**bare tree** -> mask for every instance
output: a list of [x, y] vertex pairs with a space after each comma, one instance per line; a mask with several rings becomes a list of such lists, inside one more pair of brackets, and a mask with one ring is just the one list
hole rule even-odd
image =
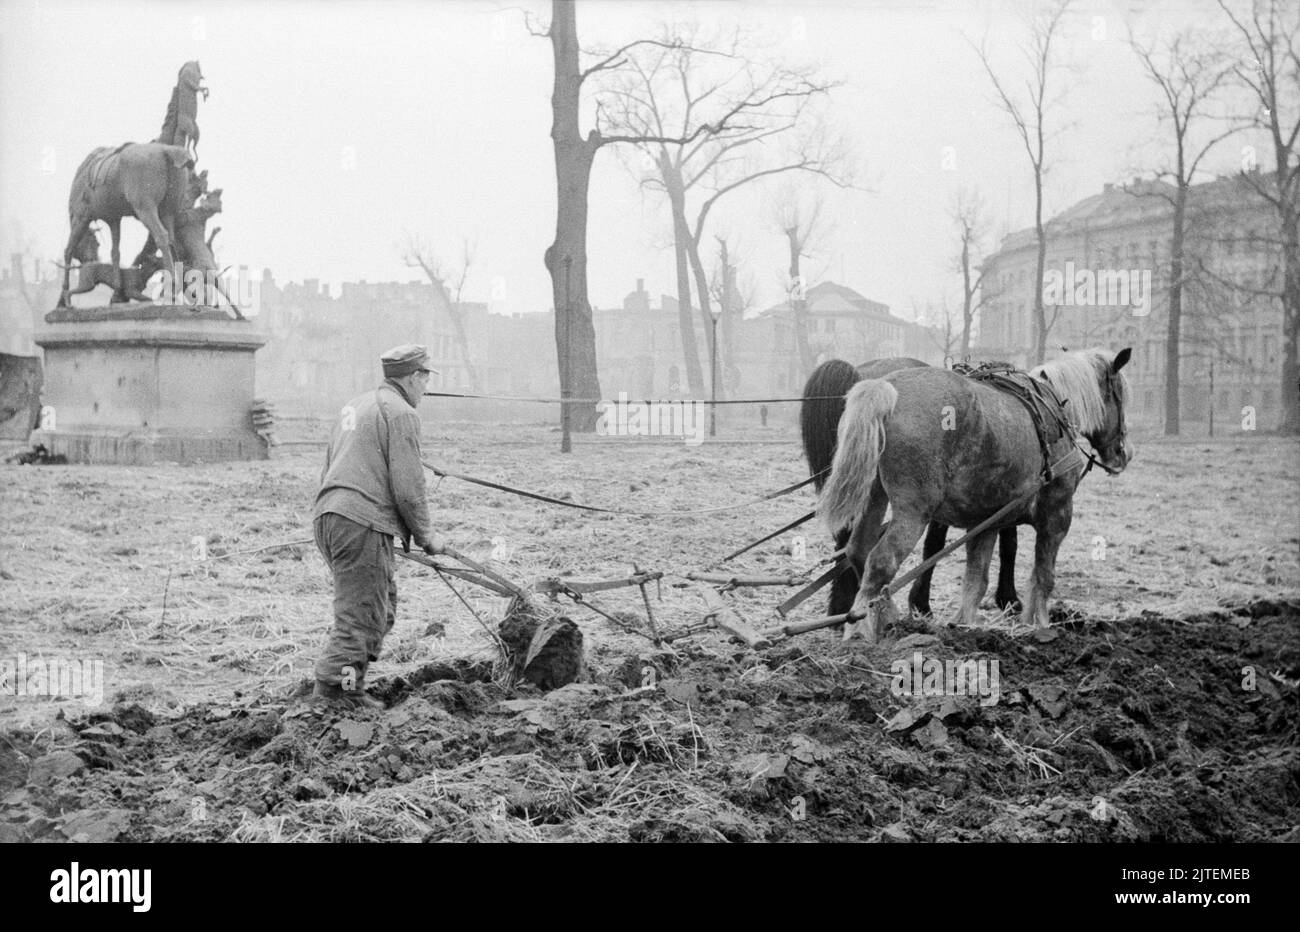
[[587, 228], [590, 173], [596, 153], [605, 146], [619, 143], [688, 147], [702, 138], [741, 130], [749, 112], [762, 106], [762, 100], [741, 100], [719, 110], [711, 120], [690, 121], [690, 129], [676, 134], [664, 131], [628, 132], [611, 129], [603, 101], [597, 98], [595, 126], [584, 135], [580, 125], [583, 87], [592, 77], [625, 68], [635, 52], [652, 47], [673, 52], [682, 44], [675, 39], [636, 39], [609, 53], [595, 53], [593, 63], [583, 68], [573, 0], [552, 0], [550, 27], [543, 32], [530, 25], [531, 33], [548, 37], [553, 51], [552, 132], [557, 184], [557, 215], [555, 239], [545, 252], [544, 261], [551, 278], [556, 320], [556, 338], [562, 396], [582, 401], [562, 406], [562, 419], [580, 431], [593, 431], [597, 420], [596, 403], [600, 396], [593, 327], [587, 287]]
[[[676, 132], [685, 137], [697, 136], [691, 143], [646, 143], [644, 147], [653, 160], [654, 175], [642, 182], [667, 194], [673, 225], [678, 277], [678, 305], [688, 383], [694, 393], [703, 391], [704, 383], [692, 316], [691, 275], [708, 350], [713, 333], [709, 281], [701, 251], [710, 212], [724, 196], [755, 181], [790, 172], [813, 173], [841, 185], [848, 183], [844, 145], [826, 133], [810, 104], [838, 85], [820, 76], [815, 68], [760, 61], [739, 28], [720, 36], [706, 35], [698, 25], [665, 26], [659, 49], [643, 49], [633, 56], [633, 72], [618, 90], [620, 124], [625, 131], [648, 136]], [[717, 132], [698, 136], [697, 123], [710, 123], [718, 112], [744, 114]], [[704, 196], [691, 217], [689, 198], [697, 190]]]
[[1020, 48], [1030, 67], [1030, 74], [1024, 81], [1024, 93], [1016, 92], [1009, 78], [1000, 77], [991, 64], [986, 39], [976, 50], [994, 89], [999, 107], [1009, 116], [1023, 145], [1033, 172], [1035, 195], [1035, 229], [1037, 240], [1036, 278], [1033, 283], [1033, 341], [1031, 365], [1041, 364], [1045, 358], [1049, 325], [1045, 318], [1043, 295], [1047, 240], [1044, 218], [1044, 182], [1047, 142], [1050, 137], [1045, 125], [1050, 112], [1061, 100], [1060, 95], [1049, 97], [1050, 78], [1054, 68], [1053, 44], [1060, 34], [1063, 18], [1072, 0], [1057, 0], [1049, 5], [1038, 8], [1027, 19], [1029, 44]]
[[950, 214], [958, 232], [960, 248], [955, 260], [955, 267], [962, 277], [961, 339], [955, 346], [957, 357], [963, 360], [970, 354], [972, 322], [986, 300], [981, 288], [985, 274], [981, 262], [989, 226], [985, 202], [978, 192], [972, 189], [960, 189], [954, 199]]
[[[756, 288], [751, 276], [741, 282], [739, 270], [739, 260], [726, 235], [716, 235], [715, 239], [718, 245], [719, 257], [710, 280], [710, 295], [719, 308], [720, 318], [719, 326], [721, 345], [719, 356], [723, 367], [735, 364], [735, 334], [745, 312], [754, 305], [756, 298]], [[718, 397], [726, 397], [721, 390]], [[726, 378], [721, 384], [725, 387]]]
[[1285, 433], [1300, 433], [1300, 273], [1300, 153], [1297, 149], [1300, 126], [1300, 8], [1288, 0], [1253, 0], [1249, 12], [1234, 12], [1224, 0], [1218, 0], [1249, 55], [1238, 55], [1233, 70], [1234, 76], [1256, 104], [1251, 118], [1254, 126], [1266, 133], [1275, 158], [1271, 174], [1245, 174], [1254, 191], [1272, 207], [1278, 221], [1281, 258], [1281, 282], [1273, 289], [1282, 306], [1282, 355], [1281, 386], [1282, 414], [1278, 428]]
[[407, 266], [421, 269], [434, 289], [435, 301], [438, 309], [445, 310], [451, 321], [471, 388], [475, 392], [481, 391], [480, 379], [472, 358], [463, 315], [462, 296], [474, 258], [475, 248], [466, 237], [462, 239], [462, 260], [458, 271], [448, 274], [443, 272], [440, 261], [416, 236], [408, 235], [403, 260]]
[[1151, 193], [1168, 201], [1172, 208], [1172, 222], [1167, 313], [1165, 376], [1165, 435], [1176, 436], [1180, 433], [1180, 362], [1182, 347], [1182, 321], [1187, 268], [1186, 244], [1189, 191], [1202, 162], [1216, 144], [1235, 131], [1235, 126], [1204, 139], [1192, 127], [1214, 116], [1219, 93], [1231, 71], [1224, 56], [1188, 29], [1161, 42], [1145, 45], [1130, 37], [1130, 46], [1140, 60], [1147, 78], [1157, 86], [1160, 96], [1159, 123], [1172, 131], [1173, 164], [1157, 173], [1157, 177], [1170, 179], [1172, 192], [1161, 186], [1145, 185], [1133, 193]]
[[[962, 338], [958, 331], [957, 319], [949, 305], [948, 299], [944, 297], [937, 308], [932, 302], [927, 302], [924, 313], [913, 300], [912, 304], [912, 316], [916, 324], [925, 330], [928, 342], [941, 352], [944, 358], [952, 357], [959, 361], [965, 360], [966, 351], [959, 353], [959, 342]], [[964, 337], [969, 342], [969, 333]]]
[[1265, 239], [1275, 247], [1273, 238], [1258, 238], [1252, 234], [1240, 235], [1235, 228], [1240, 212], [1236, 207], [1255, 193], [1243, 179], [1235, 192], [1220, 192], [1214, 202], [1189, 208], [1185, 254], [1183, 315], [1188, 324], [1182, 336], [1184, 357], [1239, 368], [1250, 375], [1252, 381], [1268, 370], [1263, 360], [1256, 361], [1249, 349], [1238, 342], [1242, 328], [1256, 319], [1261, 311], [1277, 309], [1278, 289], [1267, 285], [1276, 268], [1257, 277], [1250, 270], [1237, 267], [1223, 255], [1229, 248], [1236, 254], [1236, 246], [1241, 242], [1257, 249]]
[[796, 346], [802, 377], [807, 378], [814, 368], [815, 360], [808, 338], [807, 323], [807, 282], [802, 272], [801, 258], [807, 255], [816, 241], [824, 235], [826, 225], [823, 219], [824, 200], [818, 193], [810, 199], [804, 199], [797, 187], [787, 184], [773, 201], [773, 222], [786, 239], [790, 258], [787, 291], [793, 318]]

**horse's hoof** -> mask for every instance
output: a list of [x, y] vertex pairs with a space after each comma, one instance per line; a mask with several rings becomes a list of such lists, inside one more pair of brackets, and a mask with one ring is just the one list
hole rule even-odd
[[875, 643], [874, 633], [867, 628], [865, 621], [852, 625], [846, 625], [843, 640], [844, 642], [853, 641], [861, 641], [870, 646]]
[[855, 640], [862, 640], [869, 644], [875, 644], [878, 619], [873, 614], [872, 609], [868, 608], [868, 610], [851, 612], [856, 620], [844, 624], [844, 641]]

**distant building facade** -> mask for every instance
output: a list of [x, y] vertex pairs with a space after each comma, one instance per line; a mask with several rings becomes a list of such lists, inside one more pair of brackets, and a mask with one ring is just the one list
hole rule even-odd
[[[1259, 429], [1274, 426], [1280, 417], [1279, 392], [1282, 358], [1282, 312], [1280, 302], [1266, 293], [1280, 280], [1277, 219], [1246, 176], [1230, 176], [1189, 189], [1180, 347], [1180, 417], [1184, 429], [1193, 433], [1207, 431], [1212, 410], [1217, 431], [1241, 430], [1244, 407], [1256, 410]], [[1134, 356], [1126, 372], [1135, 391], [1132, 421], [1154, 430], [1163, 426], [1169, 285], [1174, 188], [1162, 182], [1136, 180], [1126, 187], [1107, 184], [1101, 192], [1077, 203], [1048, 221], [1047, 274], [1057, 274], [1063, 287], [1058, 304], [1046, 304], [1048, 359], [1060, 354], [1062, 345], [1074, 350], [1096, 345], [1117, 349], [1131, 345]], [[984, 298], [973, 355], [1027, 365], [1032, 347], [1033, 290], [1056, 282], [1036, 283], [1036, 238], [1032, 229], [1011, 233], [984, 263]]]
[[[832, 358], [844, 359], [856, 365], [872, 359], [908, 356], [936, 366], [943, 363], [942, 341], [935, 330], [900, 318], [891, 313], [887, 305], [868, 299], [849, 287], [832, 282], [824, 282], [809, 289], [806, 294], [807, 309], [806, 316], [807, 337], [816, 364]], [[800, 367], [795, 340], [795, 314], [789, 300], [768, 308], [754, 320], [746, 322], [750, 334], [746, 344], [747, 354], [768, 372], [767, 384], [771, 391], [801, 392], [806, 378]]]
[[[378, 356], [393, 345], [410, 342], [426, 344], [437, 375], [431, 377], [428, 390], [456, 393], [541, 396], [558, 394], [554, 353], [538, 353], [538, 346], [553, 346], [553, 314], [490, 314], [485, 303], [458, 304], [462, 327], [458, 330], [449, 305], [432, 285], [420, 282], [344, 283], [337, 298], [315, 279], [278, 288], [268, 275], [261, 285], [261, 310], [255, 321], [270, 337], [257, 360], [258, 391], [286, 411], [308, 417], [331, 413], [337, 404], [375, 385], [381, 378]], [[477, 415], [486, 403], [442, 399], [436, 409], [450, 417]], [[537, 408], [512, 410], [510, 414], [544, 418], [544, 412]]]
[[[268, 269], [258, 285], [259, 308], [249, 323], [268, 338], [256, 356], [256, 395], [271, 402], [280, 417], [327, 418], [346, 400], [374, 386], [381, 379], [378, 357], [387, 347], [406, 342], [425, 343], [438, 374], [430, 380], [431, 391], [554, 399], [559, 393], [554, 312], [497, 314], [481, 303], [458, 304], [459, 328], [443, 293], [426, 282], [349, 282], [333, 289], [316, 279], [278, 284]], [[654, 302], [641, 279], [617, 308], [592, 308], [601, 394], [608, 399], [690, 399], [677, 299], [663, 294]], [[895, 317], [886, 306], [842, 285], [827, 281], [808, 291], [808, 336], [816, 361], [837, 357], [858, 363], [872, 358], [907, 355], [940, 365], [943, 355], [934, 331]], [[787, 301], [744, 319], [736, 306], [720, 317], [718, 362], [719, 398], [798, 397], [805, 381], [796, 350], [793, 313]], [[1, 351], [40, 356], [31, 337], [57, 299], [59, 281], [15, 261], [0, 278]], [[558, 406], [468, 399], [440, 399], [422, 409], [427, 420], [456, 419], [558, 421]], [[696, 309], [693, 324], [707, 398], [711, 388], [709, 341]], [[759, 409], [723, 408], [720, 423], [758, 423]], [[775, 405], [767, 413], [775, 420], [797, 417], [797, 405]], [[107, 302], [106, 287], [77, 300], [81, 306]]]
[[[640, 279], [635, 290], [624, 297], [622, 309], [593, 309], [600, 383], [605, 396], [613, 398], [622, 390], [631, 398], [689, 398], [677, 300], [662, 294], [656, 308]], [[856, 363], [887, 356], [912, 356], [934, 364], [942, 363], [941, 344], [934, 330], [897, 318], [886, 306], [832, 281], [811, 287], [806, 294], [808, 339], [816, 362], [838, 357]], [[787, 300], [749, 318], [719, 317], [717, 372], [720, 398], [798, 397], [806, 380], [796, 349], [794, 312]], [[702, 320], [693, 320], [706, 393], [711, 389], [709, 342]], [[797, 408], [781, 409], [781, 414], [797, 413]]]
[[[624, 296], [621, 308], [593, 308], [593, 325], [595, 333], [598, 376], [603, 394], [612, 400], [625, 392], [630, 400], [685, 398], [689, 396], [677, 300], [667, 295], [661, 295], [658, 306], [653, 306], [642, 279], [637, 279], [637, 289]], [[695, 324], [703, 366], [708, 366], [702, 324]]]

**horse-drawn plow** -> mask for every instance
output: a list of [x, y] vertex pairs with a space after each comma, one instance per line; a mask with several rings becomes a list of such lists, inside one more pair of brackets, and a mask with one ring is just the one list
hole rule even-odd
[[[301, 698], [329, 618], [329, 577], [310, 543], [266, 549], [302, 537], [319, 455], [287, 451], [265, 465], [131, 468], [14, 468], [3, 496], [12, 531], [0, 545], [3, 626], [29, 664], [61, 655], [103, 661], [103, 703], [0, 695], [0, 838], [184, 840], [541, 839], [594, 840], [1239, 840], [1284, 838], [1296, 823], [1298, 622], [1295, 490], [1285, 484], [1295, 445], [1266, 440], [1205, 445], [1144, 444], [1141, 465], [1119, 480], [1081, 483], [1074, 527], [1062, 548], [1051, 638], [990, 606], [972, 627], [903, 618], [874, 644], [819, 633], [783, 635], [780, 628], [824, 619], [825, 586], [780, 616], [776, 611], [830, 568], [836, 546], [811, 524], [771, 539], [724, 564], [718, 558], [809, 511], [808, 489], [745, 509], [652, 520], [567, 510], [447, 480], [431, 493], [447, 538], [470, 563], [431, 557], [459, 596], [428, 566], [402, 561], [397, 624], [371, 677], [384, 711], [321, 715]], [[571, 457], [536, 452], [551, 435], [521, 427], [508, 441], [468, 424], [431, 441], [429, 454], [448, 470], [511, 479], [554, 498], [648, 512], [736, 502], [807, 474], [794, 443], [705, 448], [588, 441]], [[584, 634], [584, 675], [556, 689], [502, 676], [497, 637], [521, 589], [543, 622], [568, 617]], [[961, 571], [946, 558], [935, 567], [934, 612], [955, 615]], [[1239, 487], [1243, 471], [1282, 490], [1266, 502]], [[516, 612], [504, 635], [526, 630]]]

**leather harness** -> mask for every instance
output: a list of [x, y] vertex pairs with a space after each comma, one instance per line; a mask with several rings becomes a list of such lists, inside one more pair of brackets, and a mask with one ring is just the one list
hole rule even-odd
[[954, 363], [953, 371], [979, 382], [987, 384], [1013, 396], [1027, 409], [1033, 423], [1043, 459], [1043, 483], [1052, 481], [1053, 471], [1049, 450], [1052, 443], [1064, 437], [1074, 443], [1076, 434], [1065, 413], [1066, 400], [1061, 398], [1049, 382], [1034, 378], [1028, 373], [1004, 362], [984, 362], [975, 367], [965, 363]]

